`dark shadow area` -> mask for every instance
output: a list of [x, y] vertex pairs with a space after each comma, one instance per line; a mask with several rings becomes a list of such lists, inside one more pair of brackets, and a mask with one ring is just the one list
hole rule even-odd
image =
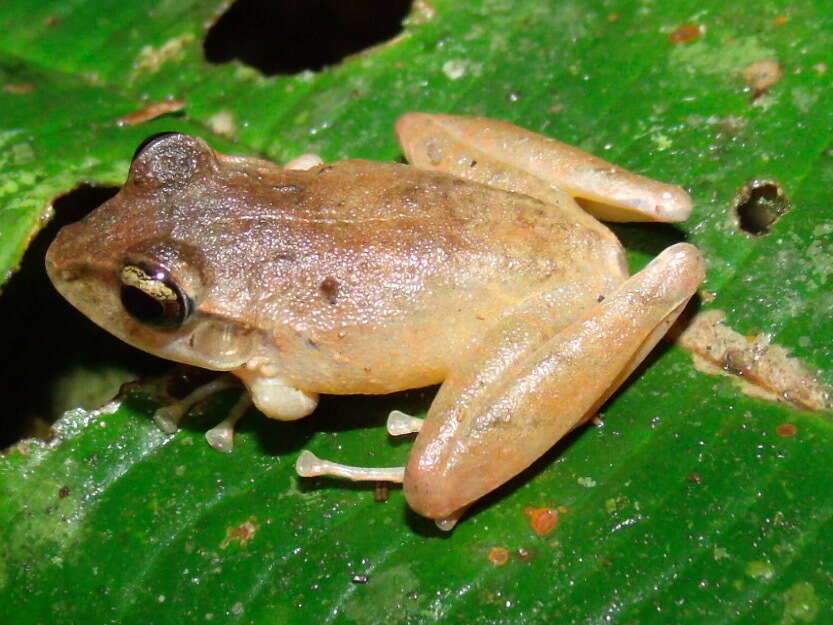
[[140, 373], [157, 371], [166, 364], [127, 345], [96, 326], [72, 307], [54, 290], [45, 272], [44, 257], [48, 246], [63, 225], [76, 221], [114, 195], [118, 188], [83, 185], [54, 201], [55, 217], [33, 240], [26, 252], [19, 270], [3, 288], [0, 321], [6, 330], [0, 337], [0, 352], [4, 357], [0, 370], [0, 393], [5, 404], [0, 424], [0, 448], [4, 448], [24, 436], [43, 434], [64, 409], [84, 403], [84, 397], [100, 405], [110, 398], [100, 398], [102, 377], [113, 382], [111, 397], [121, 382], [110, 373], [118, 370], [122, 377], [129, 371]]
[[770, 234], [772, 226], [785, 214], [790, 210], [791, 206], [782, 187], [776, 182], [765, 180], [752, 180], [742, 187], [735, 198], [734, 204], [740, 229], [752, 236], [764, 236]]
[[669, 246], [687, 240], [684, 232], [672, 224], [647, 222], [631, 223], [612, 223], [606, 222], [605, 225], [611, 229], [620, 241], [626, 250], [630, 250], [641, 253], [653, 258]]
[[278, 2], [267, 0], [237, 0], [217, 21], [209, 30], [204, 42], [204, 53], [209, 62], [218, 64], [236, 60], [257, 69], [265, 75], [290, 75], [306, 70], [316, 71], [341, 62], [344, 58], [389, 40], [401, 32], [403, 19], [409, 14], [412, 0], [286, 0]]

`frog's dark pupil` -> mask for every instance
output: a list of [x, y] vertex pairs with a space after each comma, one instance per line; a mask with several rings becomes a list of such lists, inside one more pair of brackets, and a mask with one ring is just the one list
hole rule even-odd
[[127, 312], [136, 319], [144, 323], [155, 325], [164, 324], [165, 316], [165, 306], [158, 300], [147, 294], [138, 288], [130, 286], [122, 286], [121, 293], [121, 298], [122, 304]]
[[138, 321], [147, 325], [163, 328], [175, 328], [180, 326], [191, 313], [192, 305], [190, 299], [175, 282], [168, 278], [167, 272], [140, 264], [128, 263], [121, 270], [121, 301], [125, 311]]

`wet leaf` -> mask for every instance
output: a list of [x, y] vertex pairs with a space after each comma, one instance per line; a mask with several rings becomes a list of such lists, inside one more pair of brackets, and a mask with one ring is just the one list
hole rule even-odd
[[[313, 417], [293, 424], [269, 422], [253, 410], [242, 424], [233, 455], [218, 454], [203, 443], [202, 432], [235, 398], [229, 392], [173, 436], [162, 435], [149, 420], [154, 405], [135, 397], [110, 414], [72, 413], [60, 421], [54, 443], [23, 442], [0, 461], [0, 623], [88, 622], [405, 623], [822, 623], [833, 617], [830, 477], [833, 439], [829, 414], [807, 413], [742, 395], [730, 379], [699, 373], [684, 350], [666, 344], [604, 410], [605, 426], [577, 432], [516, 480], [482, 502], [452, 534], [444, 534], [409, 512], [398, 488], [385, 503], [374, 502], [372, 487], [295, 478], [292, 464], [302, 447], [344, 462], [378, 466], [403, 463], [410, 444], [390, 441], [381, 425], [388, 409], [424, 410], [433, 390], [379, 398], [327, 398]], [[625, 167], [690, 188], [696, 207], [692, 220], [678, 226], [616, 225], [636, 269], [671, 242], [687, 239], [703, 248], [710, 266], [702, 308], [719, 308], [734, 331], [785, 345], [827, 384], [833, 384], [833, 222], [828, 191], [832, 185], [833, 11], [814, 1], [637, 3], [622, 0], [534, 3], [487, 0], [465, 3], [442, 0], [413, 9], [400, 38], [320, 71], [268, 76], [237, 62], [210, 64], [201, 45], [223, 2], [6, 1], [0, 10], [0, 271], [8, 275], [49, 212], [50, 202], [83, 182], [109, 186], [122, 183], [132, 152], [144, 137], [166, 129], [204, 135], [216, 148], [283, 160], [313, 150], [330, 160], [349, 156], [389, 160], [399, 157], [391, 128], [400, 112], [422, 110], [499, 117], [578, 145]], [[7, 283], [3, 310], [26, 310], [4, 318], [2, 341], [9, 371], [28, 374], [3, 395], [22, 395], [57, 363], [85, 364], [90, 350], [64, 342], [73, 312], [55, 299], [22, 309], [11, 297], [31, 290], [26, 265], [40, 266], [43, 249], [35, 243], [21, 273]], [[734, 209], [753, 180], [780, 187], [788, 206], [760, 237], [742, 231]], [[117, 118], [167, 99], [184, 100], [185, 108], [135, 126], [117, 126]], [[527, 508], [560, 509], [558, 527], [542, 537], [531, 527]], [[749, 66], [774, 60], [783, 71], [777, 80], [749, 85]], [[277, 39], [267, 39], [277, 54], [288, 53]], [[251, 36], [269, 38], [269, 27]]]

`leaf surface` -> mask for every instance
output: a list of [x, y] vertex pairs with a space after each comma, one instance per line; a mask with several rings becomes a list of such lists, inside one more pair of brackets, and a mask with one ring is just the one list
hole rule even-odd
[[[487, 498], [449, 535], [408, 512], [400, 490], [392, 489], [388, 501], [376, 504], [370, 489], [329, 480], [298, 481], [292, 467], [301, 448], [347, 463], [382, 466], [404, 463], [410, 443], [389, 440], [381, 424], [389, 409], [425, 410], [433, 390], [377, 398], [328, 398], [312, 418], [292, 424], [269, 422], [253, 411], [242, 424], [233, 455], [218, 454], [203, 443], [202, 432], [235, 399], [228, 393], [170, 438], [149, 420], [154, 406], [134, 397], [112, 414], [73, 413], [60, 420], [53, 444], [23, 443], [0, 462], [0, 618], [5, 623], [423, 623], [823, 623], [833, 620], [833, 549], [830, 545], [833, 444], [830, 417], [744, 396], [730, 379], [700, 374], [680, 347], [666, 345], [605, 408], [605, 426], [577, 432], [509, 485]], [[767, 334], [833, 385], [833, 239], [831, 130], [833, 126], [833, 13], [823, 2], [573, 2], [435, 1], [431, 10], [415, 8], [399, 38], [322, 71], [269, 77], [238, 63], [214, 65], [204, 61], [202, 42], [222, 3], [188, 1], [6, 0], [0, 12], [0, 273], [15, 268], [54, 199], [82, 182], [121, 184], [134, 149], [145, 136], [167, 129], [201, 134], [219, 149], [282, 160], [313, 150], [332, 160], [349, 156], [387, 160], [399, 157], [391, 128], [399, 113], [418, 110], [496, 116], [574, 144], [643, 174], [686, 186], [696, 202], [693, 219], [678, 226], [616, 225], [635, 270], [673, 241], [688, 239], [702, 248], [709, 262], [707, 307], [726, 310], [728, 324], [745, 335]], [[734, 208], [738, 191], [751, 180], [771, 180], [781, 185], [791, 206], [766, 236], [752, 237], [738, 229]], [[116, 126], [116, 118], [167, 97], [186, 100], [186, 110], [133, 127]], [[761, 60], [778, 60], [784, 76], [757, 98], [744, 83], [743, 69]], [[543, 538], [532, 531], [525, 508], [564, 507], [557, 529]], [[674, 44], [668, 36], [686, 23], [702, 26], [701, 37]], [[495, 547], [509, 551], [506, 564], [493, 564]], [[30, 351], [55, 359], [46, 340]]]

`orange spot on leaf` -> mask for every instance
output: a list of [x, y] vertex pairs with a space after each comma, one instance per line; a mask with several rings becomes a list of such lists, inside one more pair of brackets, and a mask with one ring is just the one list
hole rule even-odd
[[528, 507], [523, 512], [528, 516], [530, 521], [530, 525], [535, 533], [540, 536], [545, 536], [554, 531], [558, 524], [560, 519], [560, 515], [559, 510], [547, 507], [538, 508]]
[[680, 44], [690, 43], [700, 38], [703, 34], [703, 30], [700, 26], [692, 24], [686, 24], [681, 26], [669, 34], [669, 39], [671, 43]]
[[778, 425], [775, 429], [776, 434], [780, 437], [786, 438], [790, 438], [795, 436], [798, 432], [798, 428], [794, 424], [788, 423], [783, 423]]
[[490, 562], [494, 565], [499, 566], [505, 565], [509, 559], [509, 552], [507, 548], [498, 546], [499, 547], [494, 547], [489, 551], [488, 558]]

